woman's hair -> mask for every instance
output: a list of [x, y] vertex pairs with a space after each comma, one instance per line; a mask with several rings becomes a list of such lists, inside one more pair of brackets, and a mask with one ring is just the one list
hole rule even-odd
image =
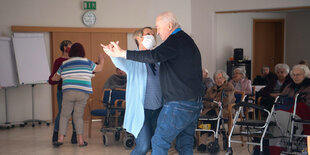
[[[145, 29], [149, 29], [153, 31], [154, 30], [150, 27], [144, 27], [140, 29], [139, 29], [134, 32], [132, 37], [134, 40], [138, 48], [139, 48], [139, 44], [136, 38], [138, 37], [142, 37], [143, 36], [143, 32]], [[154, 35], [155, 40], [156, 40], [156, 36]]]
[[293, 65], [292, 71], [291, 69], [290, 75], [292, 78], [293, 70], [298, 69], [299, 69], [303, 70], [306, 78], [310, 78], [310, 72], [308, 66], [299, 64], [294, 66]]
[[226, 72], [222, 70], [218, 70], [214, 73], [213, 78], [215, 82], [215, 79], [218, 74], [222, 74], [222, 75], [225, 79], [226, 82], [229, 78], [229, 77], [226, 73]]
[[241, 68], [236, 68], [233, 70], [233, 74], [235, 74], [236, 71], [239, 71], [240, 73], [241, 75], [242, 73], [243, 77], [246, 77], [246, 70]]
[[64, 52], [64, 47], [70, 45], [68, 44], [72, 44], [73, 43], [69, 40], [63, 40], [60, 44], [59, 46], [61, 51]]
[[83, 46], [81, 45], [83, 44], [78, 43], [74, 43], [71, 47], [69, 54], [69, 57], [85, 57], [85, 51]]
[[289, 73], [289, 66], [286, 64], [277, 64], [275, 67], [275, 72], [276, 74], [278, 70], [282, 68], [283, 70], [284, 68], [286, 72]]

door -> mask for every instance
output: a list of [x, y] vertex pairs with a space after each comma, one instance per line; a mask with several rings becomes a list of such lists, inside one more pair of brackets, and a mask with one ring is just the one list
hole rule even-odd
[[[120, 47], [126, 50], [127, 46], [127, 33], [121, 32], [64, 32], [52, 32], [52, 45], [51, 62], [54, 62], [62, 54], [59, 48], [60, 42], [64, 40], [71, 40], [73, 43], [78, 42], [82, 44], [85, 50], [86, 57], [96, 63], [98, 60], [99, 53], [102, 53], [103, 51], [99, 43], [107, 44], [111, 41], [116, 41], [116, 40], [120, 41]], [[96, 101], [101, 100], [103, 86], [105, 82], [111, 75], [115, 73], [115, 67], [111, 61], [109, 56], [105, 54], [104, 65], [103, 69], [100, 73], [95, 73], [95, 75], [92, 79], [93, 94], [89, 95]], [[52, 96], [53, 100], [53, 121], [56, 118], [58, 111], [57, 97], [56, 96], [57, 90], [57, 86], [53, 86]], [[89, 112], [88, 106], [86, 106], [84, 114], [84, 120], [88, 119], [89, 115], [88, 110]], [[99, 102], [97, 102], [98, 106], [94, 105], [97, 107], [101, 107]]]
[[257, 75], [261, 75], [261, 68], [264, 66], [268, 66], [270, 67], [270, 71], [274, 72], [274, 66], [279, 63], [283, 63], [284, 61], [284, 21], [283, 19], [265, 20], [257, 20], [257, 19], [253, 21], [253, 65], [253, 74], [252, 79], [256, 77]]
[[[91, 38], [92, 56], [91, 60], [95, 62], [98, 60], [99, 53], [103, 53], [102, 46], [101, 48], [100, 43], [106, 45], [110, 43], [110, 41], [119, 41], [119, 44], [122, 49], [127, 49], [127, 34], [125, 33], [113, 33], [104, 32], [100, 33], [91, 33]], [[95, 77], [92, 78], [92, 84], [93, 92], [92, 96], [96, 101], [101, 100], [103, 89], [104, 84], [109, 77], [113, 74], [115, 73], [116, 69], [109, 56], [105, 54], [104, 55], [104, 66], [102, 71], [98, 73], [95, 73]], [[97, 107], [99, 108], [101, 107], [99, 102], [94, 102], [93, 107]], [[86, 116], [86, 111], [85, 114]]]

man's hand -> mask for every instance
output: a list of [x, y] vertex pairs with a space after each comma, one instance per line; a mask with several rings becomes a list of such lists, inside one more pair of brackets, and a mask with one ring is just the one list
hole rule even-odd
[[108, 55], [112, 57], [119, 57], [126, 58], [126, 51], [120, 48], [118, 44], [120, 42], [116, 41], [118, 42], [110, 42], [110, 44], [108, 45], [99, 44], [103, 47], [104, 52]]

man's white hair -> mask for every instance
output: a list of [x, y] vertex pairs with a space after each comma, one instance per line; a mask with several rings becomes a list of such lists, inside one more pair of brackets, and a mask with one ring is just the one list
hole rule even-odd
[[179, 28], [181, 27], [177, 20], [176, 16], [171, 12], [169, 11], [167, 11], [162, 13], [158, 16], [160, 19], [160, 20], [165, 22], [170, 23], [172, 24], [173, 28]]

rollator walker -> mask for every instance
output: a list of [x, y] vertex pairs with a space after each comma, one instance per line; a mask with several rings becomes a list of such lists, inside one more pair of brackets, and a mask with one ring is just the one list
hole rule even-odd
[[[291, 124], [290, 125], [289, 136], [289, 140], [287, 144], [287, 149], [288, 150], [280, 152], [283, 154], [299, 154], [303, 152], [301, 151], [308, 151], [306, 150], [301, 150], [304, 149], [306, 146], [307, 148], [307, 137], [310, 136], [308, 133], [308, 135], [304, 134], [304, 131], [300, 133], [297, 133], [296, 130], [298, 130], [297, 124], [302, 124], [302, 125], [306, 124], [310, 125], [310, 120], [308, 117], [307, 119], [301, 118], [296, 116], [298, 116], [297, 112], [297, 108], [302, 108], [306, 109], [308, 108], [307, 105], [301, 105], [306, 103], [303, 102], [306, 101], [306, 97], [307, 93], [298, 93], [295, 95], [294, 102], [293, 112], [290, 119]], [[308, 113], [310, 113], [310, 111], [306, 111]], [[307, 107], [302, 107], [302, 106], [306, 106]], [[303, 111], [304, 114], [306, 112], [304, 111]]]
[[[232, 129], [229, 134], [228, 143], [228, 148], [226, 154], [227, 155], [232, 155], [233, 153], [231, 143], [239, 143], [244, 144], [242, 143], [253, 145], [260, 146], [260, 155], [263, 155], [263, 142], [264, 138], [269, 138], [273, 137], [269, 134], [267, 134], [267, 130], [269, 126], [275, 126], [276, 124], [275, 122], [271, 121], [271, 118], [273, 114], [275, 104], [273, 104], [272, 108], [270, 111], [266, 109], [262, 106], [248, 102], [245, 102], [245, 98], [244, 96], [241, 103], [238, 103], [233, 107], [237, 110], [234, 117]], [[248, 118], [246, 118], [244, 112], [245, 108], [254, 108], [254, 110], [258, 110], [268, 115], [267, 116], [266, 120], [256, 120]], [[236, 136], [236, 135], [249, 137], [254, 138], [260, 138], [260, 142], [245, 141], [244, 142], [242, 137], [241, 140], [232, 140], [232, 136]], [[235, 133], [234, 135], [234, 130], [238, 125], [241, 129], [245, 128], [245, 131], [240, 130], [240, 133]], [[278, 102], [279, 97], [277, 97], [274, 103]]]
[[[198, 128], [194, 131], [199, 132], [212, 132], [214, 135], [215, 140], [213, 142], [209, 142], [207, 145], [207, 151], [212, 154], [215, 153], [219, 152], [220, 148], [219, 141], [219, 134], [222, 134], [223, 138], [223, 149], [226, 150], [227, 148], [227, 137], [224, 125], [223, 114], [223, 108], [222, 103], [224, 95], [225, 95], [223, 90], [221, 94], [221, 101], [216, 101], [212, 99], [207, 98], [203, 98], [204, 101], [207, 101], [212, 102], [218, 105], [219, 111], [217, 116], [208, 116], [210, 115], [204, 116], [200, 116], [200, 119], [199, 117], [198, 122], [203, 122], [208, 121], [208, 122], [212, 121], [216, 121], [216, 129], [214, 130], [211, 129], [211, 125], [203, 124], [200, 125], [203, 126], [205, 125], [205, 128]], [[199, 134], [198, 136], [200, 136]]]

